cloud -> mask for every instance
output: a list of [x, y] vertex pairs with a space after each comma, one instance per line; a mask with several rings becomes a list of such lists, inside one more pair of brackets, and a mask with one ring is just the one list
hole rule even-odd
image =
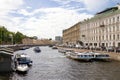
[[0, 16], [5, 15], [6, 15], [11, 11], [17, 9], [22, 5], [23, 5], [24, 1], [23, 3], [23, 0], [0, 0]]
[[[24, 9], [20, 7], [24, 4], [24, 1], [22, 0], [2, 0], [1, 2], [0, 0], [0, 4], [1, 6], [2, 4], [2, 8], [0, 5], [0, 11], [1, 11], [0, 16], [0, 25], [6, 26], [8, 30], [12, 31], [14, 32], [19, 31], [28, 36], [38, 36], [40, 38], [54, 38], [55, 36], [62, 35], [62, 30], [72, 26], [73, 25], [82, 20], [89, 17], [92, 17], [93, 15], [85, 13], [84, 12], [80, 13], [77, 11], [81, 10], [84, 10], [84, 8], [79, 8], [79, 10], [78, 9], [78, 8], [71, 7], [68, 9], [69, 8], [59, 7], [46, 8], [42, 8], [34, 9], [33, 11], [29, 11], [27, 10], [31, 8], [31, 6]], [[16, 13], [17, 15], [22, 14], [22, 16], [16, 16], [8, 14], [11, 12], [14, 12], [14, 14]], [[66, 4], [70, 2], [68, 1], [70, 0], [66, 0], [69, 2], [63, 3]], [[75, 0], [71, 0], [73, 1]], [[16, 11], [18, 12], [15, 12]]]
[[[65, 7], [67, 6], [65, 5], [69, 5], [69, 7], [73, 5], [73, 4], [69, 4], [74, 2], [79, 3], [81, 4], [78, 4], [78, 6], [80, 6], [82, 9], [83, 7], [85, 11], [86, 8], [86, 11], [93, 13], [95, 13], [105, 9], [106, 8], [112, 4], [110, 3], [116, 3], [114, 2], [118, 3], [120, 1], [118, 0], [53, 0], [51, 1], [55, 1]], [[77, 10], [79, 7], [78, 8], [77, 8], [75, 4], [74, 6], [74, 10], [76, 8]], [[82, 4], [84, 6], [81, 6]]]
[[[24, 27], [27, 29], [31, 29], [27, 31], [22, 30], [23, 33], [34, 36], [35, 35], [39, 36], [39, 38], [52, 38], [50, 37], [54, 38], [54, 36], [62, 35], [62, 30], [72, 26], [73, 25], [81, 20], [85, 19], [86, 18], [91, 17], [93, 16], [85, 13], [83, 13], [79, 14], [76, 10], [71, 10], [58, 7], [53, 7], [55, 8], [43, 8], [37, 9], [30, 13], [28, 12], [26, 10], [26, 13], [29, 13], [29, 17], [31, 14], [31, 17], [27, 18], [26, 22], [25, 20], [24, 22], [21, 26], [20, 24], [21, 28]], [[44, 13], [44, 16], [43, 14], [41, 18], [41, 15], [38, 15], [37, 19], [36, 17], [33, 17], [37, 14], [42, 14], [40, 13]], [[25, 13], [24, 15], [26, 15]]]
[[60, 4], [68, 4], [72, 2], [81, 2], [85, 0], [51, 0], [57, 2]]
[[85, 0], [81, 1], [83, 2], [87, 10], [91, 12], [101, 11], [102, 10], [106, 7], [108, 6], [109, 2], [109, 0]]
[[21, 17], [17, 17], [19, 18], [16, 17], [16, 18], [12, 16], [11, 17], [10, 13], [15, 11], [16, 10], [21, 8], [21, 7], [24, 3], [24, 1], [22, 0], [0, 0], [0, 25], [3, 26], [4, 26], [9, 30], [13, 31], [17, 31], [18, 29], [17, 25], [18, 27], [21, 21]]

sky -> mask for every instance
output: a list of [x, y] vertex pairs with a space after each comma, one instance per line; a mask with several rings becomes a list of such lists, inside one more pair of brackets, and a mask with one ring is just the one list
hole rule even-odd
[[120, 3], [120, 0], [0, 0], [0, 25], [3, 26], [4, 26], [9, 30], [13, 32], [17, 32], [18, 31], [28, 36], [33, 37], [31, 36], [36, 36], [40, 39], [42, 38], [46, 38], [48, 39], [50, 38], [54, 39], [56, 35], [57, 36], [62, 36], [62, 31], [72, 26], [80, 21], [82, 21], [85, 19], [93, 17], [96, 13], [101, 11], [107, 8], [111, 7], [116, 6], [117, 3]]

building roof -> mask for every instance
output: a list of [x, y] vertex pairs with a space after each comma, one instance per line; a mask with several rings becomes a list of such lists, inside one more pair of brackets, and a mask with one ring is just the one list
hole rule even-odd
[[89, 21], [96, 21], [96, 20], [105, 18], [119, 14], [120, 14], [120, 9], [117, 8], [119, 7], [110, 7], [112, 8], [108, 8], [102, 11], [97, 13], [95, 16], [90, 19], [85, 19], [87, 20], [82, 21], [82, 23], [85, 23]]
[[113, 11], [118, 10], [118, 7], [110, 7], [112, 8], [108, 8], [102, 11], [97, 13], [96, 15], [98, 15], [104, 13], [110, 12]]

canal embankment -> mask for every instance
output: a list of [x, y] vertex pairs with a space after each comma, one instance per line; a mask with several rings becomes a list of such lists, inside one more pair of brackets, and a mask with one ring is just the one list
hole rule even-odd
[[67, 49], [71, 49], [77, 52], [84, 52], [88, 51], [89, 52], [93, 51], [97, 53], [104, 53], [102, 54], [106, 53], [104, 54], [109, 54], [109, 55], [111, 58], [111, 60], [120, 61], [120, 53], [113, 52], [103, 51], [91, 50], [85, 49], [81, 49], [71, 48], [59, 47], [60, 48]]
[[38, 46], [48, 46], [46, 45], [18, 45], [14, 46], [15, 45], [11, 46], [7, 46], [7, 48], [9, 48], [13, 49], [13, 51], [23, 50], [27, 49], [31, 47]]

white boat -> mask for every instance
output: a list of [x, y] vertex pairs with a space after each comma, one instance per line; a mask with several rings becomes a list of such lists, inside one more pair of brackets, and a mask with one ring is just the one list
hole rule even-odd
[[29, 70], [29, 66], [33, 65], [32, 64], [32, 62], [29, 56], [28, 55], [23, 53], [24, 54], [19, 54], [21, 53], [17, 54], [16, 54], [14, 58], [15, 67], [16, 71], [21, 72], [27, 72]]
[[63, 53], [67, 52], [64, 50], [66, 49], [59, 48], [58, 47], [58, 52]]
[[53, 46], [52, 49], [58, 49], [57, 46]]
[[75, 52], [74, 50], [70, 49], [66, 49], [64, 53], [66, 55], [70, 55]]
[[104, 53], [94, 53], [94, 60], [100, 60], [109, 61], [110, 59], [110, 58], [109, 54], [104, 54], [106, 53], [102, 54]]
[[29, 57], [28, 55], [23, 53], [24, 54], [16, 54], [14, 58], [15, 65], [20, 64], [27, 64], [28, 66], [32, 66], [33, 61], [30, 59], [30, 55]]
[[27, 72], [29, 69], [28, 65], [26, 64], [19, 64], [18, 66], [17, 64], [16, 71], [23, 72]]
[[67, 57], [77, 60], [87, 61], [91, 61], [94, 57], [94, 55], [89, 53], [90, 52], [79, 53], [81, 52], [70, 52], [66, 54], [66, 58]]

